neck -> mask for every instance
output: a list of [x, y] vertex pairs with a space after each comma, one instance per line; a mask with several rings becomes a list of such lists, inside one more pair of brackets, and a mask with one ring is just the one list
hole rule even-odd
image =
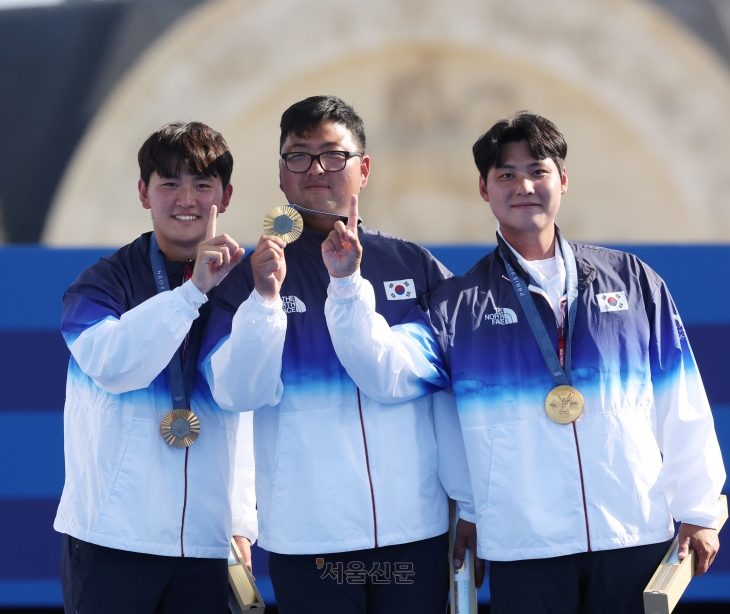
[[164, 237], [161, 234], [155, 233], [155, 237], [158, 243], [158, 245], [163, 254], [168, 261], [180, 261], [195, 260], [197, 253], [197, 243], [192, 245], [174, 243], [169, 241]]
[[310, 229], [321, 234], [329, 234], [335, 227], [335, 222], [339, 219], [347, 219], [347, 213], [343, 216], [334, 211], [329, 211], [318, 213], [311, 211], [298, 211], [301, 216], [305, 226]]
[[499, 228], [505, 240], [527, 261], [542, 260], [551, 258], [555, 256], [555, 226], [552, 224], [545, 228], [531, 232], [519, 231], [503, 228]]
[[310, 229], [322, 234], [329, 234], [334, 229], [334, 225], [338, 218], [332, 217], [325, 215], [320, 215], [313, 213], [300, 212], [305, 226]]

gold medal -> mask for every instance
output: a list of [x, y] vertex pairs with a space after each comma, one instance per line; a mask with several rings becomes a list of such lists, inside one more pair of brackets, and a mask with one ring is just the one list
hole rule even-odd
[[282, 238], [286, 243], [290, 243], [299, 238], [303, 230], [303, 221], [301, 216], [298, 211], [289, 206], [278, 206], [269, 211], [266, 216], [264, 222], [264, 234], [276, 236]]
[[574, 421], [582, 414], [584, 406], [584, 400], [582, 394], [576, 389], [571, 386], [565, 385], [561, 385], [550, 391], [545, 401], [545, 408], [548, 415], [553, 421], [562, 424], [568, 424]]
[[160, 428], [160, 432], [167, 443], [173, 447], [184, 448], [191, 446], [197, 439], [200, 433], [200, 423], [198, 417], [191, 411], [184, 409], [176, 409], [167, 413], [163, 419]]

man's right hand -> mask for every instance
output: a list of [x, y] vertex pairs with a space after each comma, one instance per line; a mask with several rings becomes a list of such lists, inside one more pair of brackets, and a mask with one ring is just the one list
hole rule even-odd
[[283, 239], [273, 236], [263, 235], [260, 239], [254, 253], [250, 256], [256, 291], [264, 298], [269, 301], [273, 301], [277, 298], [286, 274], [286, 262], [284, 254], [286, 243]]
[[331, 277], [339, 278], [348, 277], [353, 274], [359, 269], [362, 257], [362, 247], [359, 241], [357, 228], [358, 222], [358, 199], [357, 195], [352, 195], [351, 199], [347, 227], [339, 219], [322, 245], [322, 257]]

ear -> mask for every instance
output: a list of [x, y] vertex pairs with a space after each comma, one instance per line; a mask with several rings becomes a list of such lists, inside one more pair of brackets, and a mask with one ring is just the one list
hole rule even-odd
[[368, 155], [364, 155], [361, 160], [360, 169], [361, 176], [360, 181], [360, 188], [361, 190], [366, 186], [369, 177], [370, 169], [370, 164], [371, 160]]
[[488, 194], [486, 182], [480, 174], [479, 181], [479, 192], [483, 200], [488, 203], [490, 202], [489, 196]]
[[561, 195], [566, 193], [568, 188], [568, 178], [567, 171], [566, 167], [563, 167], [563, 170], [561, 176]]
[[149, 201], [149, 196], [148, 187], [141, 178], [138, 182], [138, 187], [139, 197], [142, 204], [143, 208], [147, 209], [151, 209]]
[[230, 203], [231, 198], [233, 190], [233, 186], [229, 183], [223, 191], [222, 199], [218, 207], [218, 214], [225, 212]]

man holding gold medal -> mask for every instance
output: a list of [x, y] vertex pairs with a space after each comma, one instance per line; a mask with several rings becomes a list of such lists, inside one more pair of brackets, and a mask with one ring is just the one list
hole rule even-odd
[[[222, 136], [200, 122], [168, 124], [150, 136], [139, 151], [140, 178], [138, 187], [141, 204], [151, 212], [155, 229], [85, 270], [65, 293], [62, 332], [71, 352], [64, 415], [65, 485], [53, 528], [64, 534], [61, 570], [65, 612], [225, 614], [228, 602], [228, 559], [231, 535], [231, 476], [236, 448], [244, 451], [251, 434], [243, 428], [238, 441], [239, 415], [217, 407], [203, 377], [196, 377], [198, 351], [209, 312], [206, 295], [242, 260], [243, 250], [227, 235], [216, 236], [216, 217], [228, 207], [233, 189], [229, 182], [234, 161]], [[234, 509], [238, 533], [248, 519], [242, 509]], [[251, 498], [252, 480], [238, 487], [242, 499]], [[249, 510], [254, 520], [247, 537], [255, 539], [255, 510]], [[252, 461], [237, 457], [243, 474]]]
[[[277, 377], [277, 402], [255, 407], [254, 418], [259, 544], [270, 553], [269, 568], [279, 610], [283, 614], [361, 614], [444, 613], [448, 590], [448, 493], [461, 504], [463, 518], [473, 519], [468, 471], [453, 398], [444, 392], [411, 402], [387, 406], [361, 393], [338, 360], [331, 343], [324, 313], [329, 278], [322, 257], [322, 245], [335, 224], [347, 219], [369, 177], [370, 165], [362, 120], [349, 105], [334, 96], [315, 96], [292, 105], [282, 116], [279, 166], [280, 186], [290, 206], [278, 207], [267, 216], [257, 250], [236, 269], [216, 295], [203, 352], [203, 366], [216, 401], [225, 408], [251, 408], [252, 386], [259, 387], [259, 380]], [[389, 323], [398, 323], [422, 297], [450, 274], [423, 248], [363, 226], [351, 216], [352, 229], [369, 249], [362, 272], [379, 290], [378, 310]], [[241, 336], [240, 311], [253, 301], [258, 307], [258, 344]], [[268, 351], [276, 347], [282, 362], [277, 370], [265, 365], [250, 372], [241, 364], [249, 356]], [[474, 523], [459, 523], [460, 542], [476, 539]]]
[[332, 268], [326, 316], [338, 357], [366, 394], [385, 403], [422, 396], [425, 382], [454, 389], [469, 462], [477, 519], [479, 556], [489, 560], [492, 613], [643, 614], [642, 591], [664, 556], [674, 532], [673, 520], [680, 521], [681, 559], [690, 547], [698, 552], [698, 575], [709, 567], [719, 546], [716, 529], [722, 512], [718, 500], [725, 473], [706, 395], [678, 313], [663, 280], [639, 259], [623, 252], [568, 242], [553, 223], [568, 184], [565, 140], [554, 124], [539, 116], [523, 112], [497, 123], [473, 145], [481, 195], [499, 221], [498, 247], [463, 276], [446, 280], [399, 325], [391, 329], [374, 310], [373, 288], [358, 270], [368, 253], [344, 224], [336, 224], [324, 262], [336, 256], [341, 265]]

